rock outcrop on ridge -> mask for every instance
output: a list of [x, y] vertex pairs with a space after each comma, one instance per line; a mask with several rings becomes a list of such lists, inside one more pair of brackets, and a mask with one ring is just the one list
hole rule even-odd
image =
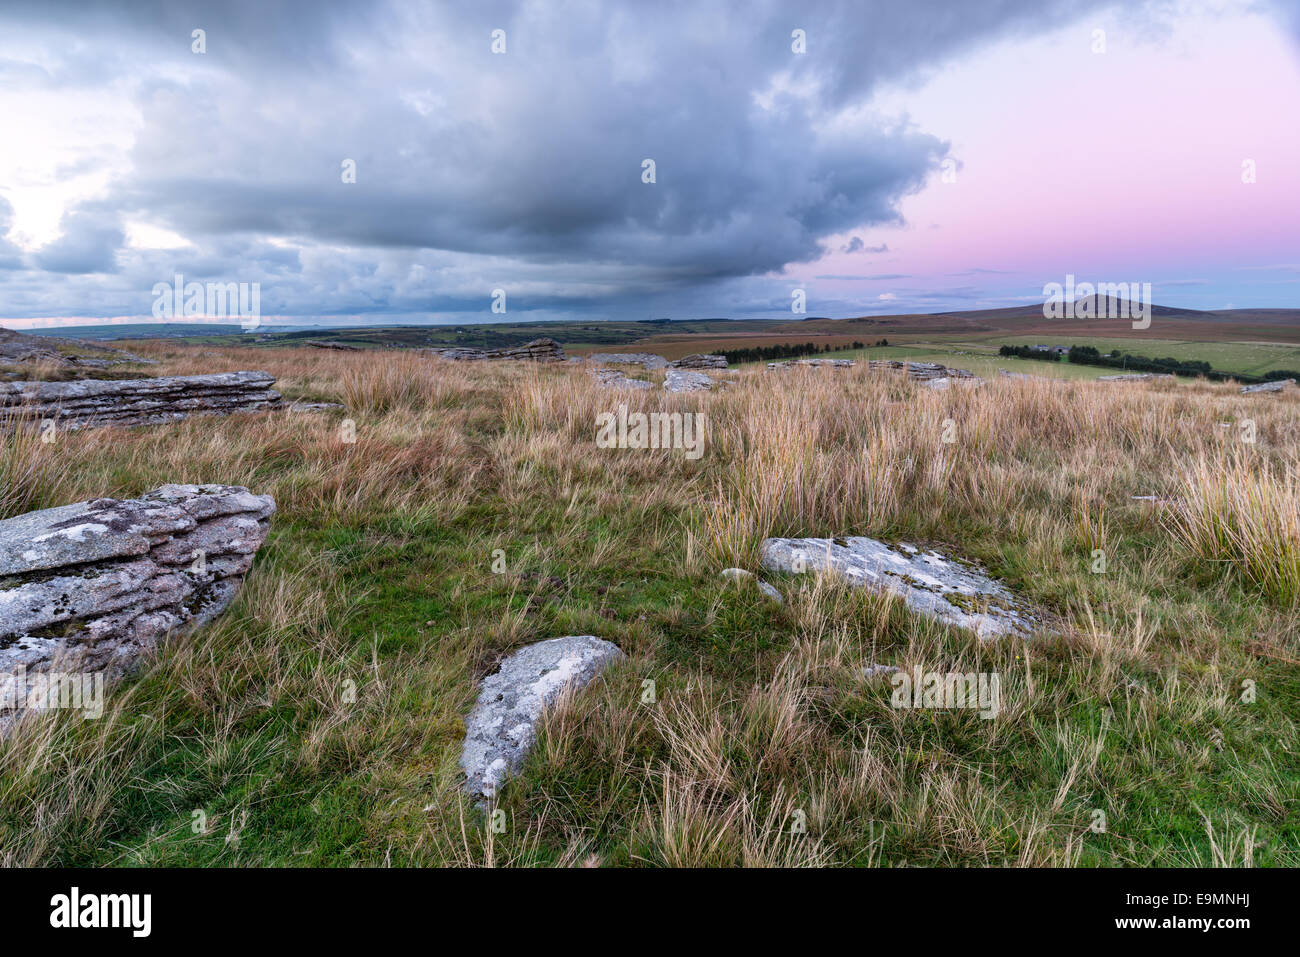
[[423, 350], [440, 358], [455, 361], [519, 360], [526, 361], [551, 362], [566, 361], [566, 356], [558, 342], [551, 338], [543, 337], [531, 341], [521, 346], [495, 350], [489, 350], [463, 347], [435, 348]]
[[728, 368], [728, 362], [725, 355], [717, 354], [692, 354], [668, 363], [669, 368], [684, 369], [711, 369], [724, 370]]
[[156, 364], [150, 360], [120, 349], [73, 338], [37, 336], [0, 328], [0, 363], [45, 363], [63, 366], [80, 366], [92, 368], [101, 368], [124, 363]]

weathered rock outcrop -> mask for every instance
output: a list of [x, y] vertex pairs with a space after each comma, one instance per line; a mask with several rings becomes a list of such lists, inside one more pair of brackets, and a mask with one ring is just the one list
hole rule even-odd
[[266, 535], [275, 504], [271, 496], [251, 494], [246, 488], [220, 485], [166, 485], [135, 500], [100, 499], [29, 513], [0, 522], [0, 703], [25, 700], [30, 676], [51, 670], [101, 673], [110, 680], [130, 670], [141, 654], [150, 650], [170, 633], [207, 623], [228, 607]]
[[912, 380], [923, 381], [946, 379], [977, 379], [974, 373], [968, 370], [949, 367], [939, 363], [893, 360], [870, 360], [867, 365], [871, 370], [902, 371]]
[[[935, 363], [895, 360], [868, 360], [867, 365], [871, 371], [900, 371], [905, 373], [909, 379], [917, 381], [927, 381], [941, 379], [978, 379], [976, 375], [968, 370], [954, 368]], [[856, 365], [856, 360], [824, 357], [800, 359], [767, 363], [768, 369], [782, 369], [799, 366], [842, 368], [850, 368]]]
[[83, 380], [56, 382], [18, 382], [0, 383], [0, 413], [11, 411], [38, 419], [53, 419], [63, 428], [78, 428], [87, 426], [156, 424], [184, 419], [192, 415], [208, 415], [255, 411], [276, 406], [282, 397], [270, 388], [276, 380], [266, 372], [245, 371], [208, 375], [122, 380]]
[[823, 358], [812, 358], [771, 362], [767, 363], [767, 369], [786, 369], [794, 365], [814, 367], [850, 368], [856, 365], [856, 361], [849, 359]]
[[1096, 381], [1103, 382], [1130, 382], [1160, 380], [1172, 380], [1176, 378], [1173, 374], [1141, 373], [1133, 374], [1118, 374], [1099, 376]]
[[974, 376], [946, 377], [928, 378], [919, 380], [924, 387], [940, 391], [945, 390], [954, 385], [973, 387], [981, 385], [984, 381], [981, 377]]
[[725, 355], [715, 354], [692, 354], [668, 363], [669, 368], [686, 369], [728, 369], [728, 363]]
[[519, 769], [534, 741], [536, 725], [544, 710], [555, 703], [567, 689], [580, 690], [623, 655], [616, 645], [593, 636], [567, 636], [539, 642], [523, 648], [506, 658], [497, 672], [484, 680], [475, 707], [466, 721], [467, 732], [460, 764], [467, 776], [465, 791], [492, 799], [508, 775]]
[[531, 341], [521, 346], [495, 350], [458, 347], [442, 348], [432, 348], [425, 351], [447, 360], [461, 361], [515, 360], [546, 362], [566, 361], [566, 356], [558, 342], [551, 338], [543, 337]]
[[1296, 386], [1296, 380], [1292, 379], [1281, 379], [1258, 384], [1243, 386], [1240, 390], [1242, 394], [1246, 394], [1266, 392], [1280, 392], [1285, 390], [1290, 386]]
[[648, 390], [653, 388], [654, 384], [648, 381], [636, 379], [628, 376], [620, 370], [598, 368], [591, 371], [600, 384], [611, 387], [618, 388], [642, 390]]
[[154, 364], [154, 360], [149, 360], [124, 350], [105, 346], [79, 339], [43, 337], [26, 334], [0, 327], [0, 362], [15, 363], [42, 363], [100, 368], [123, 363]]
[[865, 536], [842, 539], [809, 538], [799, 539], [765, 539], [761, 549], [761, 563], [769, 570], [798, 573], [811, 571], [834, 573], [854, 585], [898, 594], [913, 610], [952, 625], [974, 631], [982, 639], [1011, 635], [1027, 637], [1040, 628], [1036, 617], [1002, 585], [971, 566], [931, 551], [923, 553], [912, 545], [901, 544], [896, 548]]
[[709, 391], [714, 384], [712, 379], [705, 373], [691, 370], [669, 368], [665, 374], [664, 387], [666, 391], [674, 393]]
[[646, 353], [594, 353], [586, 356], [585, 360], [592, 363], [640, 365], [648, 370], [665, 368], [668, 364], [666, 359], [656, 354]]

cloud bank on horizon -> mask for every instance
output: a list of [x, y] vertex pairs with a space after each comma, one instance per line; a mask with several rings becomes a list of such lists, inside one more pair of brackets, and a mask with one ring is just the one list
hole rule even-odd
[[[792, 289], [804, 289], [808, 315], [843, 316], [990, 307], [1041, 301], [1040, 288], [1069, 274], [1097, 281], [1152, 281], [1158, 302], [1195, 308], [1300, 305], [1300, 126], [1292, 121], [1300, 87], [1300, 22], [1286, 3], [1181, 0], [1138, 8], [1081, 0], [973, 0], [963, 3], [474, 3], [72, 4], [11, 2], [0, 13], [0, 110], [7, 122], [0, 154], [0, 319], [12, 326], [150, 318], [156, 284], [187, 280], [259, 284], [267, 321], [356, 323], [790, 315]], [[494, 290], [506, 291], [507, 314], [493, 314]]]

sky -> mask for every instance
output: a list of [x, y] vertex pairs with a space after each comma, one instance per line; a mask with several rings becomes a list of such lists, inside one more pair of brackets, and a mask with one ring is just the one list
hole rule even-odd
[[802, 299], [806, 315], [841, 317], [986, 308], [1042, 302], [1048, 282], [1151, 282], [1156, 303], [1195, 309], [1300, 306], [1300, 0], [1164, 0], [1116, 4], [1076, 0], [999, 0], [855, 2], [410, 2], [110, 3], [6, 0], [0, 19], [0, 319], [9, 328], [150, 321], [173, 281], [256, 285], [263, 323], [365, 324], [671, 318], [790, 318]]

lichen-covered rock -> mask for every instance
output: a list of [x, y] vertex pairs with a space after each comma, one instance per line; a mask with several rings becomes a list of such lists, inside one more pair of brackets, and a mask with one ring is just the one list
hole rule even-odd
[[172, 632], [208, 622], [230, 604], [266, 535], [275, 504], [270, 496], [251, 494], [246, 488], [220, 485], [166, 485], [135, 500], [100, 499], [29, 513], [0, 522], [0, 702], [23, 700], [27, 692], [14, 684], [51, 669], [101, 673], [110, 680], [131, 669], [139, 657]]
[[268, 372], [243, 371], [207, 375], [121, 380], [81, 380], [54, 382], [0, 382], [0, 414], [9, 410], [34, 419], [55, 421], [61, 429], [106, 425], [148, 425], [181, 420], [193, 415], [208, 415], [255, 411], [277, 406], [282, 396], [271, 389], [275, 380]]
[[653, 383], [643, 380], [636, 379], [628, 376], [620, 370], [598, 368], [591, 371], [601, 385], [616, 388], [639, 390], [648, 390], [653, 388]]
[[907, 360], [870, 360], [867, 366], [873, 371], [902, 371], [910, 379], [922, 382], [959, 379], [979, 379], [968, 370], [949, 367], [939, 363], [932, 363]]
[[786, 369], [795, 366], [843, 368], [850, 368], [856, 365], [856, 361], [849, 359], [827, 358], [813, 358], [811, 359], [802, 359], [771, 362], [767, 363], [767, 369]]
[[709, 391], [714, 384], [712, 379], [705, 373], [691, 370], [669, 368], [665, 374], [664, 387], [666, 391], [674, 393]]
[[1176, 378], [1173, 374], [1141, 373], [1135, 373], [1133, 374], [1116, 374], [1099, 376], [1096, 381], [1103, 382], [1134, 382], [1160, 380], [1172, 380]]
[[549, 362], [566, 361], [566, 355], [557, 341], [548, 337], [542, 337], [528, 342], [521, 346], [492, 350], [465, 347], [431, 348], [426, 351], [443, 359], [455, 361], [476, 361], [503, 360]]
[[1240, 390], [1242, 394], [1260, 393], [1267, 392], [1280, 392], [1286, 390], [1288, 386], [1292, 386], [1296, 385], [1296, 380], [1287, 378], [1289, 379], [1276, 380], [1258, 384], [1243, 386]]
[[955, 385], [973, 387], [981, 385], [984, 380], [979, 377], [972, 376], [966, 377], [952, 377], [945, 376], [941, 377], [920, 380], [921, 385], [932, 390], [943, 391]]
[[731, 567], [724, 570], [720, 573], [722, 577], [735, 582], [752, 581], [764, 596], [780, 604], [784, 604], [780, 591], [769, 583], [761, 579], [757, 579], [751, 572], [737, 567]]
[[507, 776], [519, 768], [534, 742], [536, 725], [544, 710], [555, 703], [567, 689], [580, 690], [624, 654], [612, 643], [590, 635], [562, 637], [539, 642], [520, 649], [503, 661], [498, 671], [484, 680], [475, 707], [466, 721], [467, 732], [460, 764], [467, 777], [464, 787], [468, 793], [493, 798]]
[[686, 369], [711, 369], [724, 370], [728, 368], [728, 362], [725, 355], [717, 354], [692, 354], [668, 363], [669, 368]]
[[[906, 360], [869, 360], [866, 364], [871, 371], [894, 371], [903, 372], [911, 381], [928, 382], [933, 380], [970, 379], [979, 379], [969, 370], [948, 367], [941, 364]], [[853, 368], [856, 364], [856, 360], [840, 358], [821, 357], [771, 362], [766, 365], [770, 369], [785, 369], [798, 366], [841, 368]]]
[[840, 576], [851, 584], [896, 593], [915, 611], [938, 619], [946, 624], [973, 630], [982, 640], [1007, 635], [1030, 636], [1041, 627], [1036, 617], [1005, 587], [968, 564], [904, 544], [895, 548], [868, 537], [852, 537], [845, 539], [806, 538], [802, 539], [771, 538], [764, 541], [760, 558], [765, 569], [794, 573], [827, 572]]
[[647, 370], [662, 369], [668, 365], [668, 361], [663, 357], [656, 354], [646, 353], [594, 353], [586, 356], [586, 361], [591, 363], [640, 365]]

